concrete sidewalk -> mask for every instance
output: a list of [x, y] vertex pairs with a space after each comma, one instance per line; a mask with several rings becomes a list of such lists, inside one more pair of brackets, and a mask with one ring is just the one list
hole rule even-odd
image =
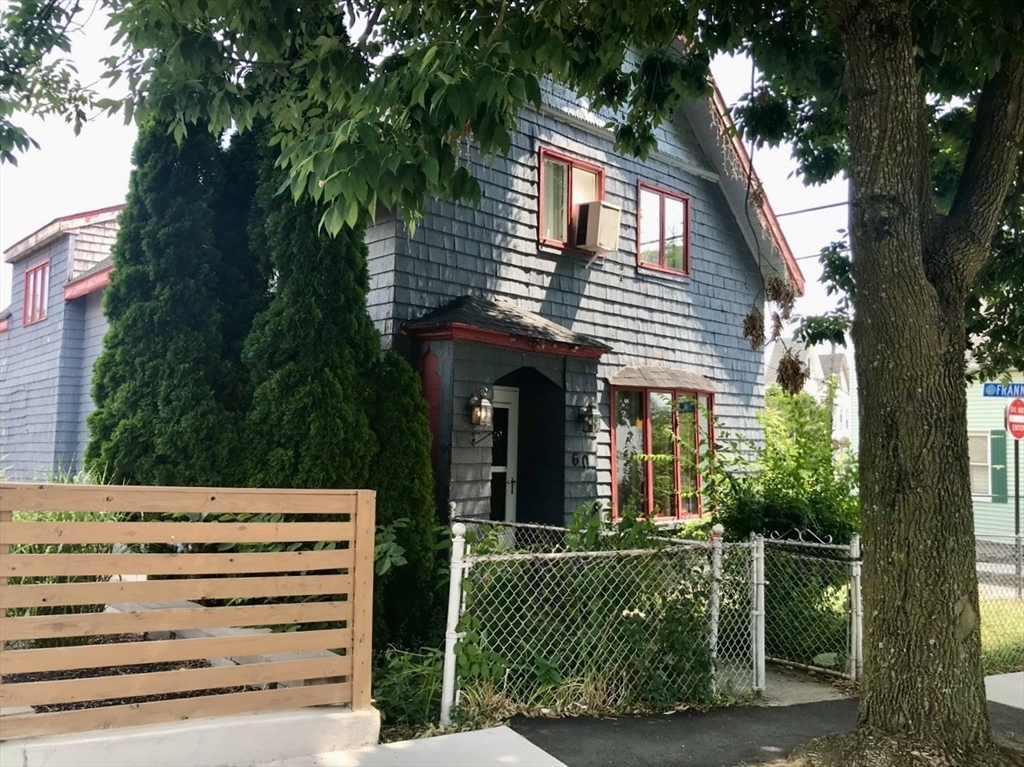
[[986, 692], [988, 700], [1007, 706], [1024, 710], [1024, 671], [1020, 672], [986, 677]]
[[345, 752], [334, 752], [270, 763], [264, 767], [525, 767], [566, 767], [563, 763], [506, 726], [482, 730], [386, 744]]

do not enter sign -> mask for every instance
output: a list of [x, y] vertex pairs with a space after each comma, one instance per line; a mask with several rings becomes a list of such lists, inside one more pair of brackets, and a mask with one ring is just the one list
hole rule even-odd
[[1005, 419], [1006, 427], [1012, 437], [1017, 440], [1024, 440], [1024, 399], [1014, 399], [1007, 405]]

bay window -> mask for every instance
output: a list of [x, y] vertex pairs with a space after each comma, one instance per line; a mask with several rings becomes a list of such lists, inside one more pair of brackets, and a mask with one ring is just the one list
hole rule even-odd
[[613, 505], [617, 518], [627, 514], [663, 519], [687, 518], [701, 513], [699, 458], [711, 440], [713, 399], [710, 393], [674, 390], [616, 388], [612, 392]]

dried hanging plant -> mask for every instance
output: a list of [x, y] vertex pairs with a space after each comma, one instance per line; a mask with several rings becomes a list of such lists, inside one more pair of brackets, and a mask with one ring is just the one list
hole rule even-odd
[[744, 319], [742, 330], [743, 337], [748, 338], [752, 350], [759, 350], [764, 346], [765, 340], [765, 326], [764, 315], [758, 307], [752, 306], [750, 310]]
[[781, 316], [779, 312], [772, 312], [772, 328], [770, 337], [772, 341], [776, 341], [780, 339], [782, 334], [784, 323], [783, 317]]
[[798, 393], [802, 390], [810, 372], [807, 367], [796, 355], [792, 350], [787, 348], [778, 364], [777, 381], [786, 393], [793, 395]]
[[765, 294], [768, 301], [779, 304], [780, 313], [783, 320], [787, 321], [791, 318], [796, 298], [796, 293], [792, 283], [787, 279], [777, 276], [772, 276], [765, 282]]

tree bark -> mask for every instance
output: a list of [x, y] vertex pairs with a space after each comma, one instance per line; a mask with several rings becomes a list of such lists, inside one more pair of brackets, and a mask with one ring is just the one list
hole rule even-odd
[[996, 754], [986, 710], [981, 654], [966, 418], [964, 302], [969, 290], [968, 275], [947, 268], [942, 285], [932, 284], [928, 260], [946, 257], [940, 233], [944, 222], [934, 209], [925, 100], [915, 63], [909, 1], [869, 0], [841, 4], [840, 16], [847, 66], [845, 86], [850, 99], [851, 244], [857, 290], [853, 336], [860, 393], [860, 488], [864, 539], [865, 681], [859, 716], [860, 732], [945, 757], [950, 764], [989, 764]]

